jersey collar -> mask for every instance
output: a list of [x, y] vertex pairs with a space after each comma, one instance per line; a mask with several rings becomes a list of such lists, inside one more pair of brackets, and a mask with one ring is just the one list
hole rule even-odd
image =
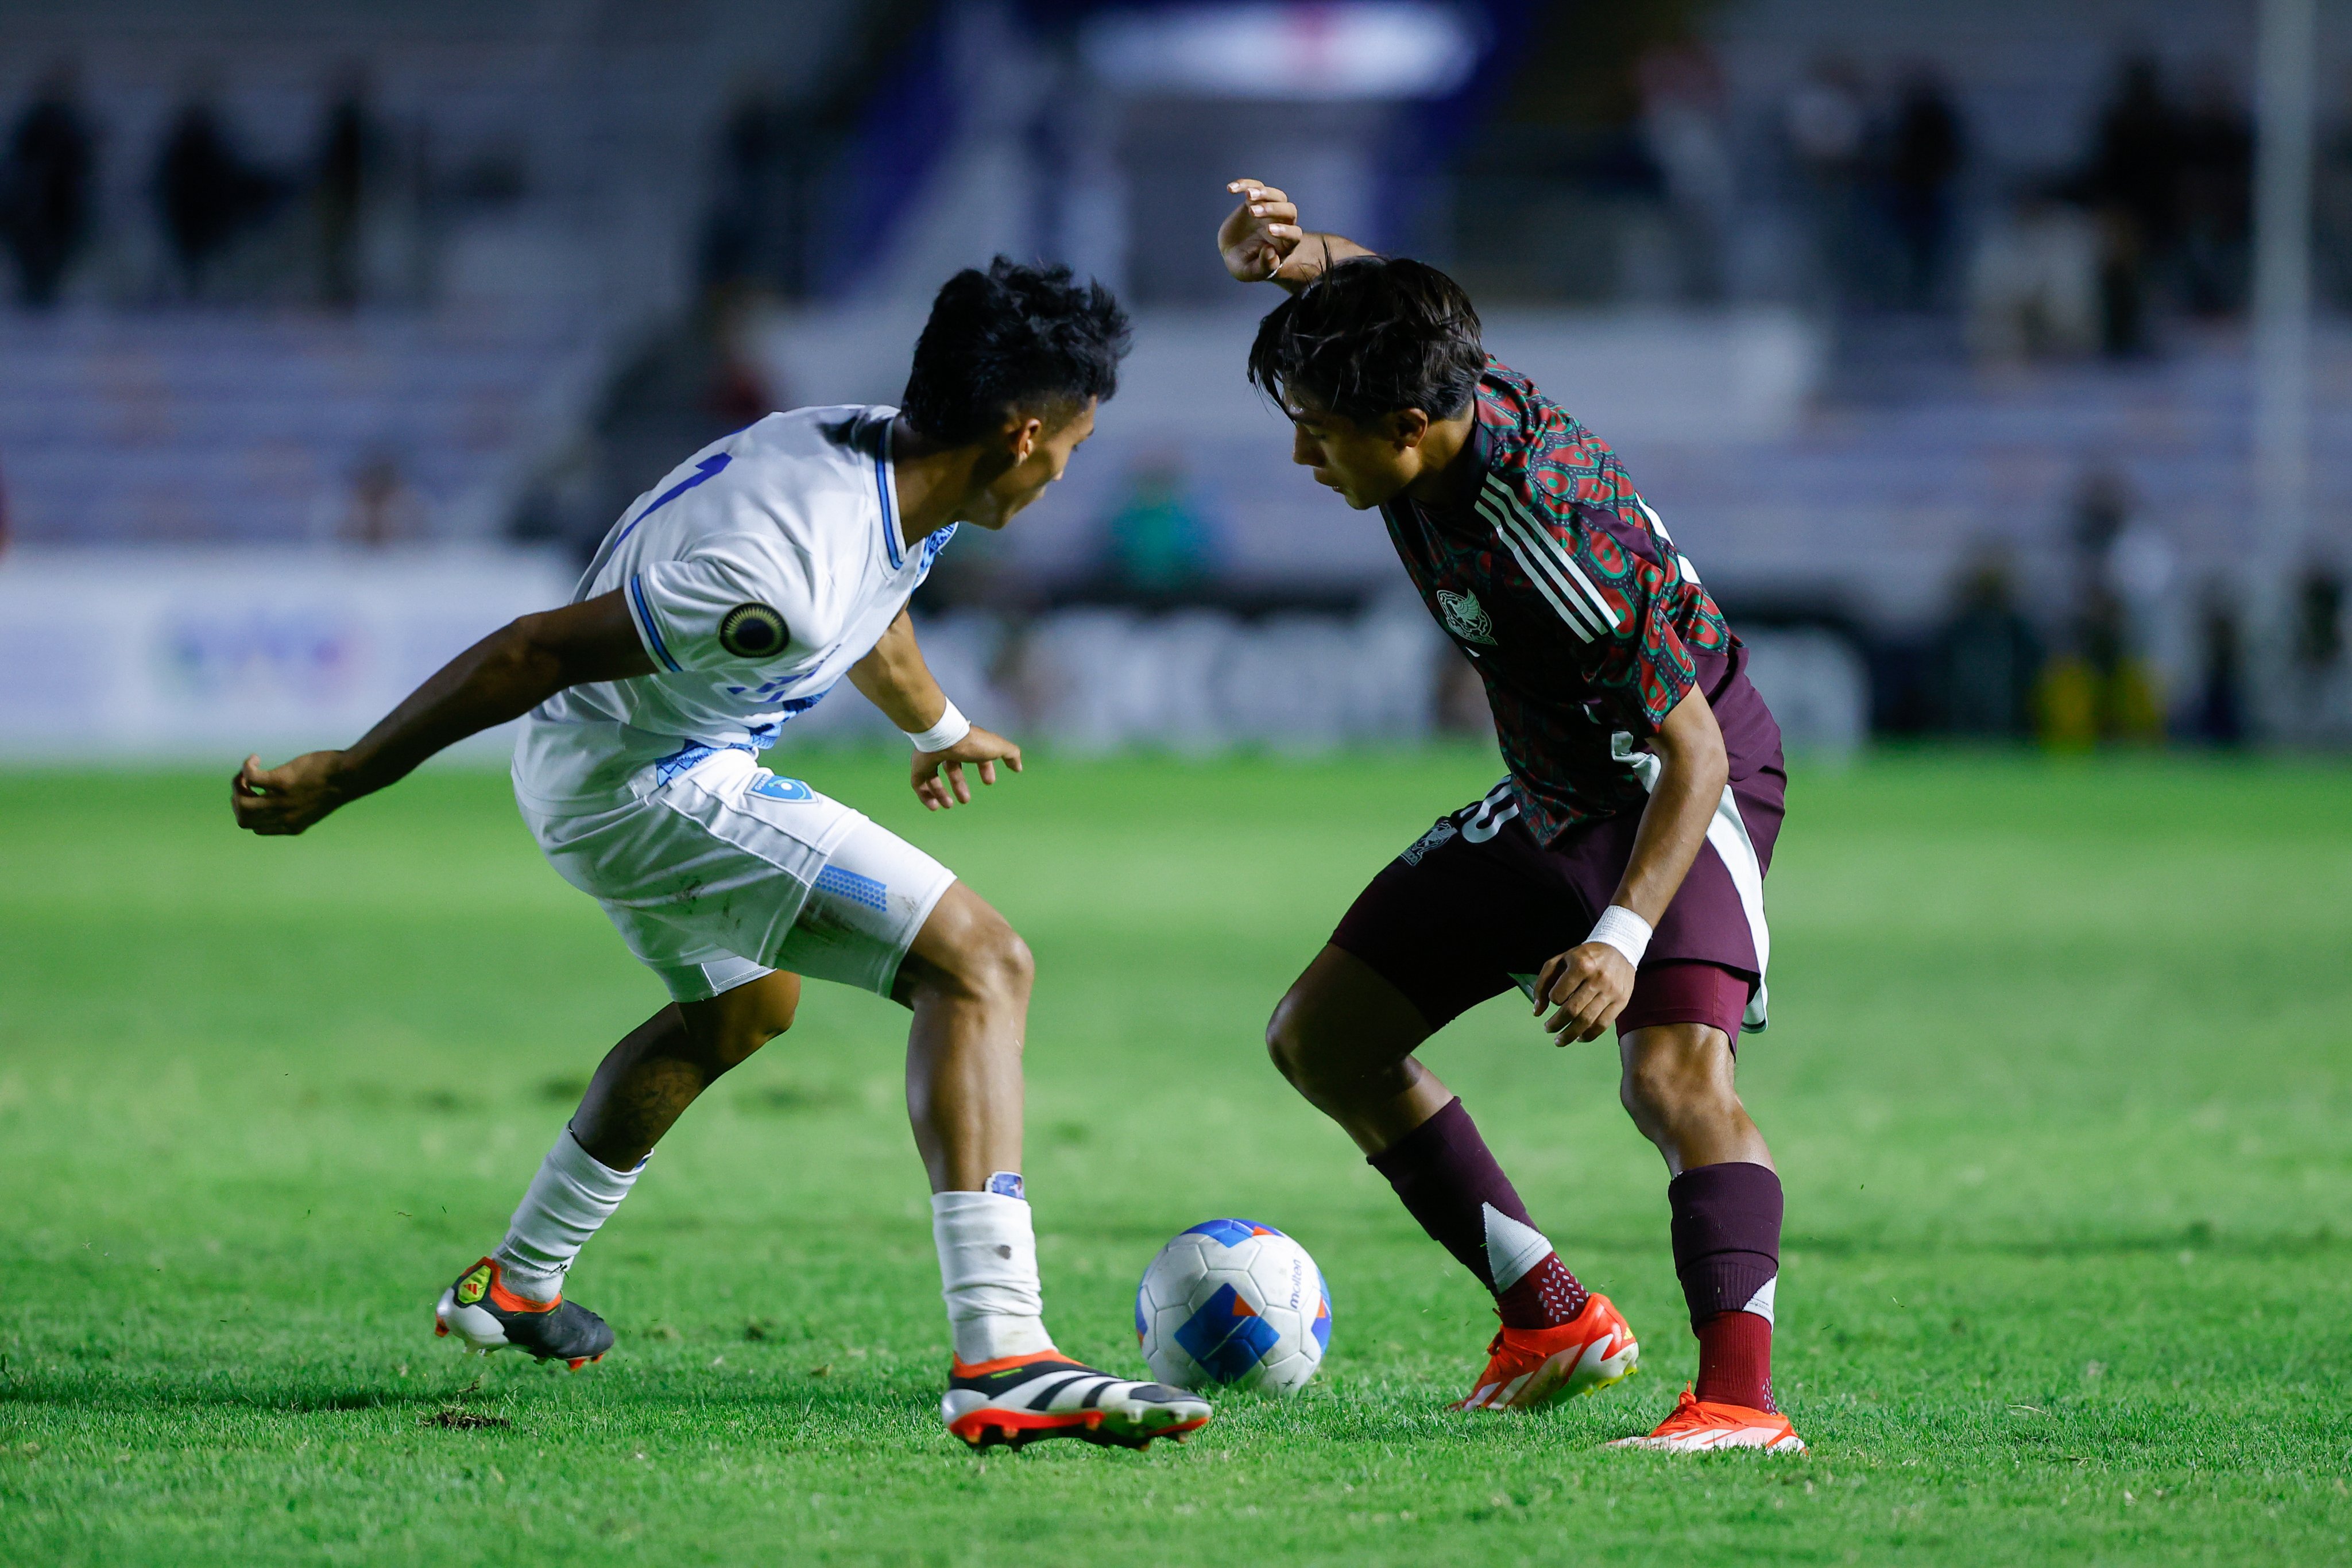
[[[1481, 491], [1492, 467], [1496, 441], [1489, 421], [1491, 416], [1484, 402], [1473, 395], [1473, 428], [1455, 461], [1468, 465], [1459, 494], [1475, 497]], [[1477, 531], [1486, 527], [1468, 501], [1458, 506], [1427, 505], [1402, 497], [1405, 504], [1438, 524]]]

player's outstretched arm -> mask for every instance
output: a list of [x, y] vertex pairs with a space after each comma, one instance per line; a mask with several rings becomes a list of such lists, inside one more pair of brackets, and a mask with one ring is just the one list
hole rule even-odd
[[[951, 706], [924, 662], [908, 613], [903, 608], [872, 651], [848, 671], [854, 685], [911, 738], [939, 728]], [[965, 762], [976, 763], [982, 784], [996, 783], [995, 762], [1004, 760], [1015, 773], [1022, 770], [1022, 754], [1016, 744], [973, 725], [958, 739], [935, 750], [925, 750], [919, 737], [911, 763], [911, 785], [928, 810], [938, 810], [973, 800], [962, 768]]]
[[1226, 189], [1241, 197], [1241, 203], [1219, 227], [1218, 245], [1229, 274], [1241, 282], [1273, 281], [1292, 293], [1299, 292], [1336, 262], [1375, 253], [1340, 235], [1301, 229], [1297, 207], [1282, 191], [1259, 181], [1245, 178], [1230, 181]]
[[394, 783], [431, 756], [463, 738], [520, 716], [569, 685], [648, 674], [655, 669], [618, 591], [575, 604], [520, 618], [452, 659], [349, 749], [310, 752], [274, 768], [262, 768], [258, 757], [248, 757], [232, 781], [232, 804], [238, 826], [263, 835], [298, 834], [345, 803]]
[[[1727, 779], [1727, 758], [1718, 727], [1704, 694], [1695, 685], [1685, 693], [1648, 743], [1662, 766], [1643, 811], [1627, 867], [1612, 900], [1612, 910], [1629, 912], [1645, 927], [1654, 928], [1678, 891], [1705, 838]], [[1631, 998], [1636, 962], [1607, 941], [1590, 939], [1547, 962], [1535, 981], [1536, 1011], [1556, 1008], [1543, 1027], [1555, 1035], [1557, 1043], [1596, 1039], [1613, 1023]]]

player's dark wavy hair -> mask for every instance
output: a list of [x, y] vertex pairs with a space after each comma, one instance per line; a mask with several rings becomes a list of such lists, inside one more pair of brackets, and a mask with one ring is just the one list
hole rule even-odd
[[1077, 285], [1068, 267], [1031, 267], [999, 255], [986, 271], [968, 267], [942, 286], [917, 345], [901, 407], [907, 420], [927, 437], [952, 445], [978, 440], [1015, 412], [1048, 418], [1113, 396], [1119, 362], [1130, 347], [1129, 318], [1100, 282]]
[[1259, 328], [1247, 361], [1251, 383], [1286, 405], [1301, 394], [1331, 412], [1362, 423], [1407, 408], [1421, 409], [1433, 419], [1453, 418], [1468, 407], [1486, 362], [1479, 317], [1463, 289], [1438, 269], [1413, 259], [1367, 256], [1346, 260], [1266, 315]]

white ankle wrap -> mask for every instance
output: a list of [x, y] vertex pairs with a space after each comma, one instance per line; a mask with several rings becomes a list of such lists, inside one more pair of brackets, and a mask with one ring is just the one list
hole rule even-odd
[[933, 1228], [956, 1357], [969, 1365], [1009, 1355], [1035, 1354], [1053, 1348], [1044, 1326], [1030, 1206], [1024, 1200], [990, 1192], [950, 1191], [932, 1195]]

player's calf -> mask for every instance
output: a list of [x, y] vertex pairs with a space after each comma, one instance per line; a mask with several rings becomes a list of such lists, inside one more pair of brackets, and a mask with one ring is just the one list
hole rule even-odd
[[1622, 1096], [1637, 1124], [1658, 1146], [1674, 1175], [1668, 1188], [1673, 1249], [1699, 1351], [1699, 1372], [1688, 1409], [1678, 1410], [1659, 1433], [1675, 1440], [1654, 1447], [1787, 1447], [1797, 1442], [1773, 1402], [1769, 1376], [1783, 1197], [1769, 1152], [1733, 1090], [1730, 1038], [1719, 1028], [1679, 1023], [1639, 1029], [1622, 1037]]

